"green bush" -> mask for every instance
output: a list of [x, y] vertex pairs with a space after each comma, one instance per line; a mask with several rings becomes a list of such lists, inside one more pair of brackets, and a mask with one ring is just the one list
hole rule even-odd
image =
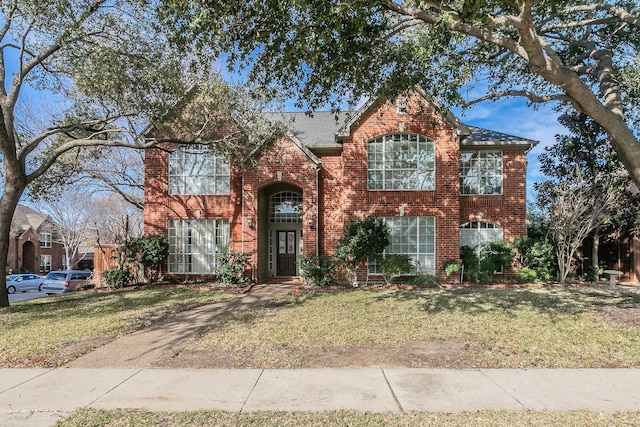
[[244, 273], [250, 266], [250, 253], [245, 253], [229, 250], [218, 257], [219, 265], [215, 272], [216, 276], [216, 283], [231, 284], [239, 286], [243, 286], [251, 282], [251, 278], [245, 277]]
[[169, 253], [169, 243], [167, 238], [161, 235], [146, 235], [127, 241], [125, 247], [125, 251], [129, 259], [133, 262], [138, 262], [143, 266], [145, 274], [151, 282], [158, 278], [161, 263], [166, 259]]
[[113, 267], [103, 272], [102, 275], [108, 287], [118, 288], [122, 288], [126, 285], [130, 284], [133, 277], [131, 273], [128, 268]]
[[387, 226], [382, 219], [374, 217], [368, 217], [361, 220], [353, 220], [345, 226], [342, 236], [338, 242], [334, 254], [335, 259], [343, 264], [350, 277], [352, 284], [357, 285], [357, 267], [368, 258], [378, 258], [389, 244], [389, 231]]
[[335, 282], [333, 277], [335, 266], [327, 257], [318, 257], [316, 254], [308, 257], [304, 256], [300, 256], [298, 263], [301, 275], [307, 284], [311, 286], [330, 286]]
[[379, 259], [378, 262], [381, 268], [384, 279], [387, 284], [390, 284], [392, 280], [404, 274], [411, 273], [414, 269], [413, 261], [407, 254], [388, 254], [387, 255]]
[[444, 262], [443, 269], [444, 271], [446, 276], [449, 277], [452, 275], [460, 272], [460, 266], [457, 260], [450, 260]]
[[536, 271], [527, 267], [523, 267], [516, 272], [516, 281], [522, 284], [529, 283], [533, 283], [537, 281], [538, 277]]
[[505, 240], [499, 240], [483, 245], [480, 250], [480, 270], [485, 273], [490, 274], [496, 271], [499, 271], [506, 267], [510, 266], [514, 259], [516, 252], [513, 245], [509, 242]]
[[533, 269], [536, 273], [537, 277], [539, 281], [546, 282], [550, 280], [552, 276], [548, 270], [546, 268], [542, 267], [537, 267]]

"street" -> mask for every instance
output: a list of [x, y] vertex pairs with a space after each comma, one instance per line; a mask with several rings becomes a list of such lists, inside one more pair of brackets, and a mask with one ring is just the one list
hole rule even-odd
[[47, 296], [47, 294], [43, 292], [33, 291], [29, 291], [31, 292], [17, 292], [13, 294], [9, 294], [9, 302], [12, 303], [14, 302], [28, 300]]

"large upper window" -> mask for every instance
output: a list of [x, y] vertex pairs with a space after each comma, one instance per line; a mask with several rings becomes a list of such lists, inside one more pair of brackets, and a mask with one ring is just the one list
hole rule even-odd
[[169, 194], [175, 195], [182, 194], [204, 194], [208, 195], [229, 194], [230, 184], [230, 169], [229, 160], [223, 156], [212, 153], [206, 145], [182, 146], [171, 153], [169, 157]]
[[169, 250], [168, 265], [170, 273], [194, 273], [209, 274], [214, 273], [220, 262], [219, 257], [228, 251], [229, 243], [229, 220], [209, 219], [195, 220], [169, 220], [168, 226], [169, 236]]
[[498, 151], [481, 151], [477, 152], [462, 152], [460, 156], [460, 188], [461, 194], [477, 195], [495, 195], [502, 194], [502, 152]]
[[383, 136], [369, 142], [368, 147], [368, 189], [373, 190], [433, 190], [435, 186], [435, 156], [434, 141], [421, 135], [400, 133]]
[[[390, 243], [385, 250], [385, 254], [406, 254], [412, 259], [416, 267], [416, 271], [422, 274], [435, 274], [435, 217], [384, 217], [383, 219], [388, 227], [390, 236]], [[369, 267], [369, 273], [380, 273], [379, 266], [374, 262], [370, 262]]]
[[39, 236], [40, 242], [40, 247], [43, 248], [51, 248], [52, 246], [52, 233], [49, 231], [42, 231]]

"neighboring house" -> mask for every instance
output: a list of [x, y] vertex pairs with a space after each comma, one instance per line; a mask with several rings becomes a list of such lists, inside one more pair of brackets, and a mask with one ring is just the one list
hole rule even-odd
[[62, 268], [64, 259], [64, 247], [55, 241], [54, 228], [47, 216], [43, 215], [32, 209], [22, 205], [18, 205], [12, 219], [10, 234], [9, 250], [7, 260], [7, 272], [31, 272], [45, 275], [48, 271]]
[[[164, 272], [175, 276], [212, 274], [218, 264], [218, 254], [230, 248], [251, 254], [251, 276], [260, 283], [268, 278], [299, 275], [298, 261], [301, 255], [332, 255], [346, 223], [353, 219], [374, 215], [385, 219], [391, 231], [391, 243], [386, 252], [407, 254], [413, 258], [420, 273], [443, 275], [442, 266], [446, 261], [459, 258], [461, 244], [473, 246], [488, 241], [526, 235], [526, 154], [537, 142], [466, 125], [449, 112], [444, 112], [429, 96], [415, 92], [392, 101], [372, 100], [355, 113], [335, 115], [329, 112], [314, 113], [312, 117], [298, 113], [270, 115], [288, 124], [289, 132], [259, 154], [256, 168], [243, 170], [222, 157], [211, 154], [202, 146], [173, 146], [147, 150], [145, 158], [145, 233], [165, 235], [170, 241], [170, 254]], [[369, 265], [369, 271], [361, 270], [361, 279], [376, 271], [376, 265]]]

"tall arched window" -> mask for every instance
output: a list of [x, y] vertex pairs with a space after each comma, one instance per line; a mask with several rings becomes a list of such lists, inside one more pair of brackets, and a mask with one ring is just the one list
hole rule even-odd
[[435, 150], [434, 141], [424, 136], [415, 134], [398, 133], [378, 137], [368, 143], [368, 190], [433, 190], [435, 186]]
[[270, 199], [270, 223], [298, 223], [302, 222], [302, 197], [300, 194], [293, 192], [280, 192], [272, 195]]

